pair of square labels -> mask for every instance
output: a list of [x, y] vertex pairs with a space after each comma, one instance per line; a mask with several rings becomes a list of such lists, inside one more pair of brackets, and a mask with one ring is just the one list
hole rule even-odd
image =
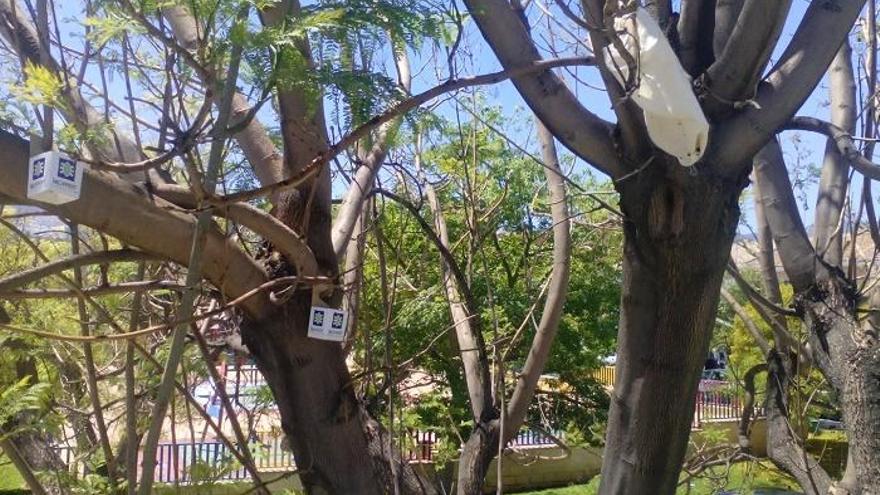
[[32, 156], [29, 162], [28, 187], [27, 196], [31, 199], [52, 204], [62, 204], [77, 200], [80, 195], [83, 173], [84, 163], [77, 161], [65, 154], [55, 151], [51, 151]]
[[340, 342], [344, 340], [347, 327], [347, 321], [348, 317], [347, 312], [331, 308], [312, 306], [311, 308], [308, 332], [308, 337], [323, 340], [335, 341]]

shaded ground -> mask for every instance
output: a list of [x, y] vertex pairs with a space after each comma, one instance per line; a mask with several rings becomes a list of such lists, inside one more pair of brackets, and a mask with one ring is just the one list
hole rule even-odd
[[[757, 463], [743, 463], [732, 466], [728, 475], [725, 469], [719, 468], [707, 472], [707, 476], [696, 479], [689, 487], [681, 486], [677, 492], [678, 495], [713, 495], [727, 493], [764, 495], [793, 493], [786, 490], [792, 490], [798, 494], [797, 485], [793, 480], [777, 470], [768, 462]], [[523, 492], [519, 495], [595, 495], [598, 489], [599, 481], [597, 476], [589, 484], [535, 491]], [[773, 491], [767, 489], [775, 489], [781, 491]]]
[[4, 455], [0, 451], [0, 495], [8, 495], [24, 493], [23, 489], [25, 485], [23, 480], [16, 469]]

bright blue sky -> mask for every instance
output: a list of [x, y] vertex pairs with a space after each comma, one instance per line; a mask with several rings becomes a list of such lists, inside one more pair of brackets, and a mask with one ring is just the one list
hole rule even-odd
[[[464, 76], [492, 72], [500, 68], [493, 54], [481, 37], [472, 22], [467, 21], [459, 61], [459, 75]], [[603, 91], [586, 86], [602, 87], [594, 68], [579, 67], [570, 69], [584, 84], [567, 75], [563, 75], [586, 106], [605, 119], [615, 120], [607, 98]], [[413, 72], [415, 77], [413, 91], [418, 92], [436, 84], [448, 75], [445, 70], [445, 54], [427, 42], [418, 54], [412, 53]], [[795, 163], [821, 165], [825, 141], [822, 137], [807, 133], [798, 133], [799, 142], [796, 148], [792, 141], [793, 133], [785, 133], [783, 142], [790, 168], [795, 170]], [[508, 115], [525, 118], [531, 114], [509, 81], [481, 89], [489, 103], [500, 106]], [[583, 34], [554, 7], [548, 9], [564, 23], [574, 36], [567, 34], [562, 30], [554, 28], [559, 37], [552, 42], [561, 55], [586, 54], [586, 48], [578, 47], [574, 38]], [[553, 0], [543, 0], [539, 6], [535, 0], [529, 4], [528, 11], [540, 44], [545, 50], [550, 42], [542, 32], [542, 27], [551, 22], [542, 12], [541, 6], [553, 5]], [[791, 13], [779, 44], [774, 55], [781, 53], [793, 34], [809, 2], [805, 0], [794, 0]], [[827, 99], [827, 88], [824, 81], [799, 113], [824, 118], [828, 116]], [[66, 20], [61, 22], [79, 32], [82, 15], [80, 2], [59, 2], [59, 17]], [[817, 189], [814, 181], [805, 185], [798, 198], [803, 198], [802, 210], [807, 225], [812, 224], [812, 213]], [[533, 150], [538, 149], [528, 126], [523, 126], [522, 135], [514, 135], [518, 142]], [[109, 81], [110, 94], [120, 102], [124, 102], [122, 81], [118, 77]], [[442, 115], [450, 116], [454, 111], [452, 103], [445, 103], [438, 108]], [[751, 201], [747, 200], [743, 204], [744, 217], [748, 222], [752, 219]], [[271, 125], [274, 119], [270, 112], [264, 110], [261, 115], [264, 122]], [[588, 166], [579, 162], [576, 172], [587, 172]], [[389, 75], [394, 73], [392, 66], [386, 62]], [[462, 118], [468, 119], [468, 115], [462, 112]], [[855, 190], [861, 190], [857, 180]], [[548, 58], [553, 56], [546, 50]], [[93, 82], [99, 79], [89, 77]], [[798, 174], [793, 174], [793, 182]]]
[[[795, 133], [789, 132], [782, 135], [783, 146], [789, 167], [792, 171], [792, 181], [796, 182], [799, 175], [796, 169], [803, 171], [804, 167], [796, 167], [797, 162], [803, 165], [812, 164], [817, 167], [821, 166], [825, 144], [824, 137], [809, 133]], [[572, 77], [564, 76], [571, 85], [576, 88], [582, 101], [595, 113], [607, 120], [614, 122], [615, 118], [607, 98], [603, 92], [589, 88], [582, 84], [575, 83]], [[484, 89], [485, 93], [492, 96], [492, 100], [506, 108], [516, 107], [528, 113], [527, 107], [510, 82], [504, 82]], [[482, 47], [474, 57], [476, 64], [473, 73], [491, 72], [500, 68], [494, 56], [481, 40], [472, 23], [469, 26], [468, 38], [472, 45]], [[809, 3], [807, 0], [795, 0], [780, 41], [774, 52], [773, 62], [780, 55], [793, 35]], [[799, 113], [828, 119], [827, 90], [826, 80], [823, 81]], [[815, 181], [806, 183], [797, 194], [806, 225], [811, 225], [814, 206], [816, 201], [818, 177]], [[589, 68], [573, 68], [579, 79], [598, 88], [602, 86], [595, 69]], [[747, 197], [743, 202], [743, 213], [745, 221], [753, 224], [753, 210], [751, 200]], [[533, 23], [537, 23], [542, 16], [539, 8], [532, 4], [528, 10]], [[585, 163], [579, 162], [577, 171], [586, 171], [588, 167]], [[854, 190], [861, 191], [861, 180], [855, 179]], [[797, 148], [793, 143], [792, 138], [796, 136], [798, 140]], [[747, 233], [749, 229], [740, 227], [741, 233]]]

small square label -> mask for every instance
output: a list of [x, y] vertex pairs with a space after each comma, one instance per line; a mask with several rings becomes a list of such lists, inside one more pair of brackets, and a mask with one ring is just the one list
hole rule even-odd
[[45, 158], [39, 158], [33, 162], [32, 180], [36, 180], [42, 178], [45, 174]]
[[70, 181], [74, 181], [76, 174], [76, 167], [77, 165], [75, 161], [70, 159], [64, 158], [60, 158], [59, 161], [58, 170], [57, 174], [59, 178]]
[[317, 310], [317, 309], [313, 311], [312, 320], [312, 326], [317, 327], [323, 327], [324, 323], [325, 314], [323, 310]]
[[340, 342], [344, 340], [347, 329], [347, 312], [331, 308], [313, 306], [311, 309], [308, 331], [308, 337], [321, 340]]
[[340, 330], [343, 329], [344, 321], [344, 313], [340, 312], [334, 312], [331, 323], [331, 327], [336, 330]]

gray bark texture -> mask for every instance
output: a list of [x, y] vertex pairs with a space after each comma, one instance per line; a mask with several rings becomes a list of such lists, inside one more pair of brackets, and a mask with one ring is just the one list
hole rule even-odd
[[713, 180], [704, 176], [692, 176], [675, 163], [659, 161], [640, 174], [618, 185], [625, 220], [624, 273], [618, 341], [618, 359], [603, 463], [600, 494], [673, 493], [676, 488], [691, 426], [697, 387], [706, 354], [718, 304], [720, 287], [739, 216], [737, 200], [744, 183]]
[[[653, 149], [633, 105], [620, 101], [620, 88], [605, 77], [618, 124], [608, 124], [579, 105], [570, 92], [554, 75], [542, 73], [513, 79], [521, 95], [557, 138], [578, 156], [615, 179], [625, 217], [624, 279], [618, 342], [618, 368], [608, 428], [600, 494], [670, 494], [675, 491], [689, 433], [696, 389], [717, 307], [722, 276], [739, 215], [736, 204], [755, 155], [796, 112], [818, 84], [862, 8], [864, 0], [811, 2], [800, 25], [772, 69], [760, 81], [789, 12], [790, 0], [754, 0], [715, 2], [683, 0], [673, 46], [679, 48], [683, 66], [695, 79], [695, 89], [713, 125], [708, 151], [690, 173], [658, 150]], [[500, 0], [466, 0], [466, 4], [486, 40], [504, 67], [509, 69], [541, 59], [515, 8]], [[596, 52], [609, 41], [597, 28], [608, 25], [618, 3], [601, 0], [582, 0], [584, 15]], [[807, 258], [798, 275], [814, 270], [814, 258]], [[651, 3], [652, 9], [664, 23], [665, 6]]]

